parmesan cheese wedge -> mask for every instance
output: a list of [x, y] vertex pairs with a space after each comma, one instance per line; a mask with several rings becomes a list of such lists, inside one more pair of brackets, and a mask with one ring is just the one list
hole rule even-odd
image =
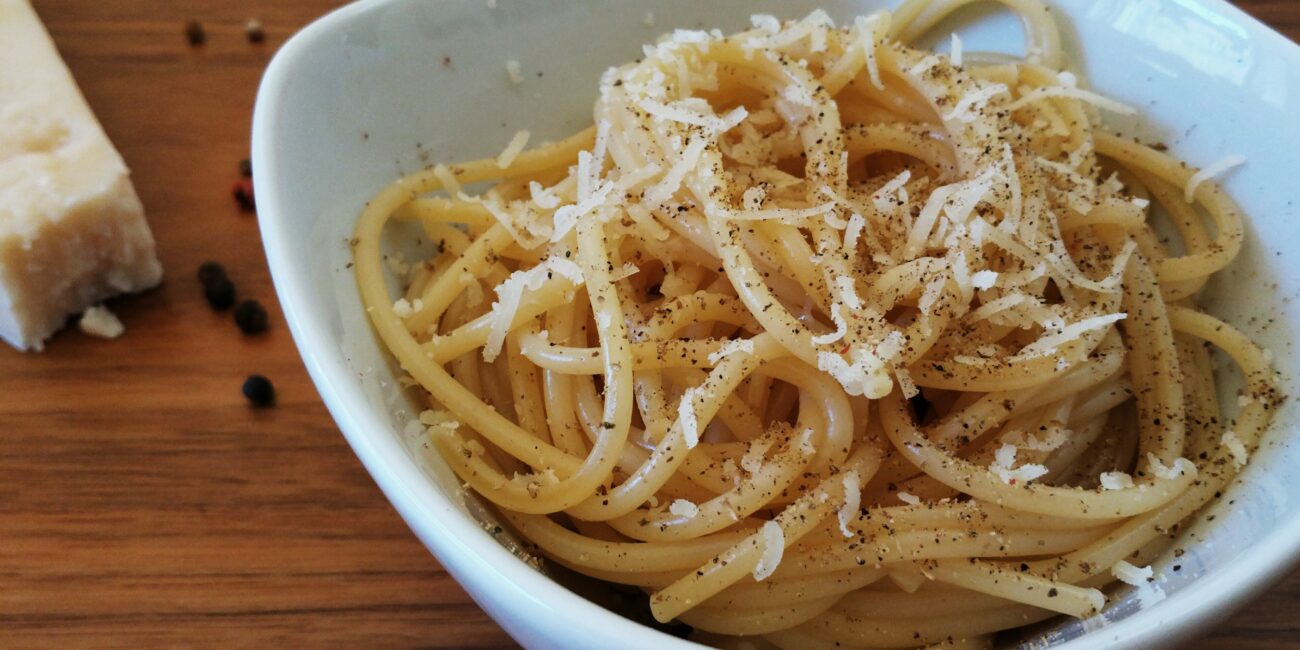
[[35, 12], [25, 0], [0, 0], [0, 59], [14, 64], [0, 66], [0, 338], [20, 349], [40, 351], [45, 340], [64, 324], [69, 315], [79, 313], [111, 296], [148, 289], [160, 283], [162, 273], [151, 234], [125, 164], [108, 139], [76, 85]]

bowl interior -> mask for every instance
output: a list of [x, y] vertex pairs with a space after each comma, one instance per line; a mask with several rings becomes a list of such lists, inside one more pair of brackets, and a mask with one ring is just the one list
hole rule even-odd
[[[686, 1], [476, 0], [375, 0], [352, 5], [311, 27], [278, 56], [260, 93], [253, 142], [262, 225], [276, 286], [309, 370], [348, 439], [409, 523], [494, 615], [503, 615], [450, 554], [483, 558], [490, 538], [474, 521], [492, 529], [491, 515], [466, 498], [453, 474], [417, 440], [402, 433], [419, 408], [398, 388], [392, 363], [376, 342], [360, 304], [350, 267], [349, 238], [358, 213], [370, 196], [402, 174], [430, 164], [496, 156], [518, 129], [530, 129], [533, 142], [559, 139], [589, 124], [598, 76], [608, 66], [638, 57], [641, 44], [672, 28], [744, 29], [752, 12], [794, 19], [819, 6], [841, 21], [893, 2], [837, 0]], [[1287, 156], [1300, 141], [1290, 89], [1300, 88], [1300, 59], [1294, 46], [1217, 0], [1148, 2], [1071, 0], [1052, 3], [1079, 72], [1092, 87], [1141, 109], [1141, 117], [1110, 121], [1120, 132], [1166, 143], [1176, 155], [1202, 166], [1231, 153], [1245, 154], [1250, 163], [1226, 178], [1226, 187], [1250, 216], [1246, 252], [1204, 293], [1208, 310], [1231, 321], [1272, 351], [1287, 393], [1295, 393], [1293, 333], [1299, 320], [1300, 265], [1289, 245], [1300, 237]], [[1140, 626], [1186, 619], [1195, 610], [1203, 623], [1233, 601], [1265, 586], [1266, 576], [1293, 557], [1300, 540], [1300, 484], [1287, 480], [1286, 468], [1300, 464], [1295, 410], [1290, 402], [1239, 482], [1185, 537], [1179, 572], [1159, 562], [1157, 582], [1112, 606], [1103, 619], [1066, 623], [1046, 633], [1039, 641], [1062, 643], [1100, 626], [1132, 640]], [[994, 10], [965, 10], [936, 30], [936, 44], [959, 28], [967, 50], [1022, 51], [1017, 21]], [[416, 260], [419, 247], [397, 237], [391, 252]], [[520, 63], [524, 81], [512, 85], [505, 66], [512, 58]], [[1227, 404], [1235, 404], [1233, 380], [1223, 385]]]

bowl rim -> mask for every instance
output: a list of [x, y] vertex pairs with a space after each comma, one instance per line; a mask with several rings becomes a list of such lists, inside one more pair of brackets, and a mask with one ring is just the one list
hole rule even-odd
[[[658, 648], [699, 648], [703, 647], [642, 625], [604, 608], [552, 580], [503, 547], [428, 478], [379, 416], [364, 405], [360, 390], [347, 380], [348, 371], [332, 354], [319, 354], [335, 347], [323, 325], [308, 317], [314, 301], [305, 275], [291, 263], [296, 242], [285, 226], [289, 203], [279, 191], [279, 151], [271, 144], [289, 79], [323, 41], [363, 13], [410, 0], [358, 0], [322, 15], [285, 42], [267, 67], [257, 93], [252, 126], [252, 155], [256, 185], [270, 190], [259, 192], [258, 220], [270, 272], [286, 321], [304, 364], [325, 405], [359, 460], [412, 531], [487, 613], [513, 635], [538, 628], [532, 624], [521, 630], [501, 619], [507, 615], [516, 620], [538, 620], [545, 611], [550, 618], [544, 627], [575, 629], [625, 645], [631, 640]], [[1249, 601], [1287, 576], [1300, 562], [1300, 520], [1287, 521], [1253, 544], [1251, 555], [1235, 560], [1240, 566], [1206, 575], [1172, 593], [1166, 601], [1056, 646], [1073, 650], [1101, 647], [1161, 647], [1192, 638], [1246, 605]], [[1272, 53], [1286, 55], [1291, 66], [1300, 68], [1300, 46], [1226, 0], [1181, 0], [1232, 18]], [[492, 608], [480, 601], [475, 589], [514, 594], [512, 598], [493, 598]], [[1050, 5], [1076, 0], [1044, 0]], [[517, 638], [521, 642], [545, 640]]]

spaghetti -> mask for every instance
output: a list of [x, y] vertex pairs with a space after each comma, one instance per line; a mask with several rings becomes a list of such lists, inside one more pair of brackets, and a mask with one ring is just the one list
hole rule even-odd
[[[1066, 66], [1056, 27], [1038, 0], [1002, 0], [1027, 26], [1027, 56], [1021, 61], [955, 49], [955, 57], [908, 47], [965, 1], [915, 0], [837, 28], [822, 11], [791, 23], [760, 16], [740, 35], [680, 30], [663, 38], [639, 61], [605, 73], [591, 129], [526, 152], [523, 131], [497, 159], [427, 169], [399, 180], [365, 208], [354, 239], [357, 283], [379, 335], [429, 403], [420, 423], [454, 472], [542, 555], [579, 573], [647, 590], [655, 618], [688, 622], [705, 643], [744, 635], [781, 648], [982, 645], [996, 632], [1061, 615], [1088, 617], [1105, 606], [1104, 587], [1161, 554], [1180, 525], [1217, 495], [1254, 449], [1280, 397], [1263, 353], [1242, 334], [1196, 308], [1196, 295], [1208, 278], [1231, 262], [1243, 243], [1242, 218], [1232, 201], [1210, 180], [1158, 150], [1100, 129], [1100, 112], [1132, 110], [1082, 87]], [[411, 272], [397, 301], [387, 288], [380, 237], [390, 220], [419, 222], [439, 252]], [[1207, 345], [1225, 351], [1247, 379], [1233, 420], [1219, 406]], [[1152, 227], [1165, 214], [1179, 237], [1167, 244]], [[485, 181], [495, 184], [475, 196], [462, 188]]]

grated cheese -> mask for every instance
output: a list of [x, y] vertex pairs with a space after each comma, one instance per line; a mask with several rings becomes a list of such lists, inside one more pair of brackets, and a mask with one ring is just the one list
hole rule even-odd
[[392, 307], [394, 314], [403, 319], [408, 318], [416, 312], [422, 309], [423, 305], [421, 299], [416, 299], [413, 303], [404, 298], [400, 298], [393, 303]]
[[1070, 86], [1048, 86], [1034, 89], [1010, 104], [1008, 110], [1015, 111], [1023, 107], [1048, 98], [1069, 98], [1079, 100], [1118, 114], [1128, 115], [1137, 114], [1136, 109], [1117, 101], [1093, 92]]
[[701, 157], [709, 143], [707, 139], [698, 137], [693, 139], [681, 156], [669, 169], [660, 182], [648, 190], [645, 195], [645, 200], [650, 203], [662, 203], [668, 200], [677, 192], [686, 176], [698, 166]]
[[986, 290], [990, 289], [995, 286], [998, 280], [999, 276], [997, 272], [989, 270], [981, 270], [971, 275], [971, 284], [975, 289]]
[[865, 350], [854, 350], [855, 362], [851, 364], [840, 354], [824, 351], [818, 353], [818, 369], [829, 374], [839, 382], [849, 396], [863, 396], [873, 399], [879, 399], [888, 394], [893, 386], [893, 382], [884, 368], [884, 364], [879, 357]]
[[865, 17], [857, 17], [854, 22], [859, 35], [859, 45], [862, 49], [869, 78], [873, 86], [879, 90], [884, 90], [884, 86], [876, 56], [877, 38], [878, 29], [888, 31], [890, 14], [884, 12], [877, 12]]
[[759, 538], [762, 549], [761, 555], [752, 572], [753, 579], [760, 582], [771, 576], [781, 561], [785, 546], [784, 531], [776, 521], [766, 521], [760, 529]]
[[1138, 567], [1124, 560], [1120, 560], [1112, 567], [1111, 571], [1113, 576], [1122, 582], [1135, 587], [1141, 587], [1154, 580], [1154, 573], [1151, 567]]
[[684, 391], [678, 406], [678, 415], [687, 448], [692, 449], [698, 445], [700, 438], [699, 425], [695, 408], [695, 402], [707, 396], [703, 387], [690, 387]]
[[812, 342], [816, 345], [831, 345], [841, 340], [846, 336], [848, 327], [847, 322], [842, 315], [841, 311], [841, 307], [839, 303], [832, 303], [830, 310], [830, 316], [833, 322], [836, 326], [836, 330], [828, 334], [812, 337]]
[[723, 359], [728, 356], [737, 353], [753, 354], [755, 350], [753, 339], [733, 339], [723, 343], [719, 350], [708, 355], [708, 361], [712, 364], [716, 365]]
[[521, 130], [516, 133], [503, 151], [497, 157], [495, 162], [498, 168], [505, 169], [509, 167], [526, 146], [530, 136], [529, 130]]
[[772, 34], [779, 32], [781, 28], [781, 22], [774, 16], [766, 14], [755, 14], [750, 16], [751, 25], [756, 29]]
[[967, 123], [973, 122], [977, 118], [980, 111], [995, 97], [1010, 92], [1005, 84], [993, 84], [968, 93], [963, 96], [950, 112], [942, 116], [945, 121], [956, 120]]
[[1168, 480], [1175, 479], [1184, 474], [1196, 475], [1196, 468], [1191, 462], [1183, 458], [1178, 458], [1172, 467], [1164, 465], [1158, 457], [1152, 452], [1148, 452], [1147, 459], [1149, 463], [1153, 474], [1158, 478]]
[[912, 260], [920, 255], [939, 215], [951, 195], [958, 189], [956, 185], [938, 187], [929, 197], [913, 225], [903, 250], [903, 259]]
[[724, 132], [742, 122], [747, 113], [743, 107], [738, 107], [724, 116], [716, 116], [705, 103], [703, 110], [693, 110], [692, 107], [698, 107], [698, 103], [687, 100], [679, 100], [668, 104], [652, 99], [646, 98], [637, 101], [637, 105], [651, 115], [658, 121], [670, 121], [705, 128], [715, 132]]
[[1009, 444], [1003, 444], [995, 453], [995, 461], [989, 468], [1001, 478], [1003, 482], [1009, 484], [1028, 483], [1047, 474], [1049, 469], [1041, 465], [1035, 464], [1025, 464], [1016, 469], [1012, 469], [1016, 459], [1017, 448]]
[[1099, 475], [1100, 486], [1105, 490], [1113, 490], [1126, 489], [1134, 487], [1134, 482], [1132, 478], [1129, 474], [1122, 472], [1105, 472]]
[[674, 515], [688, 519], [695, 518], [699, 513], [699, 509], [697, 505], [685, 499], [676, 499], [669, 505], [669, 512]]
[[841, 275], [835, 278], [836, 285], [842, 295], [845, 307], [854, 312], [862, 311], [864, 303], [857, 293], [856, 282], [852, 277]]
[[921, 499], [917, 496], [904, 491], [901, 491], [896, 494], [898, 499], [905, 504], [915, 506], [921, 504]]
[[1249, 453], [1246, 447], [1239, 437], [1234, 432], [1229, 430], [1222, 435], [1221, 444], [1228, 449], [1232, 457], [1236, 469], [1241, 469], [1248, 461], [1249, 457]]
[[505, 66], [508, 77], [512, 85], [519, 85], [524, 81], [520, 63], [514, 59], [510, 59], [505, 62]]
[[1126, 312], [1087, 318], [1064, 327], [1057, 333], [1044, 336], [1023, 348], [1016, 357], [1023, 358], [1043, 355], [1052, 353], [1061, 345], [1078, 340], [1084, 335], [1092, 331], [1110, 327], [1115, 323], [1127, 318]]
[[[875, 192], [872, 196], [873, 203], [878, 210], [883, 213], [889, 213], [894, 212], [896, 208], [908, 201], [904, 187], [911, 178], [911, 171], [905, 169]], [[898, 195], [898, 202], [894, 203], [889, 199]]]
[[1243, 156], [1236, 154], [1225, 157], [1205, 167], [1191, 176], [1188, 180], [1184, 190], [1184, 198], [1187, 203], [1195, 203], [1195, 194], [1200, 185], [1233, 169], [1246, 163], [1247, 159]]
[[402, 277], [409, 275], [412, 267], [401, 252], [394, 252], [386, 256], [387, 265], [395, 276]]
[[862, 232], [866, 225], [865, 218], [860, 214], [855, 212], [851, 214], [846, 226], [844, 233], [844, 246], [847, 251], [856, 251]]
[[861, 504], [861, 492], [862, 488], [859, 473], [855, 470], [850, 470], [843, 475], [843, 485], [845, 492], [845, 502], [837, 513], [837, 517], [841, 532], [845, 538], [851, 538], [854, 533], [847, 525], [856, 518], [860, 510]]
[[760, 438], [749, 443], [746, 452], [742, 457], [740, 461], [740, 467], [750, 474], [754, 474], [761, 470], [765, 456], [773, 441], [771, 438]]
[[529, 186], [530, 196], [533, 202], [539, 207], [543, 209], [553, 209], [559, 206], [560, 202], [560, 198], [550, 188], [546, 188], [536, 181], [530, 181]]
[[958, 34], [952, 32], [951, 39], [951, 51], [950, 58], [953, 65], [959, 67], [963, 65], [963, 44]]
[[581, 269], [573, 262], [553, 255], [528, 271], [516, 271], [495, 288], [498, 298], [492, 305], [489, 332], [483, 348], [482, 356], [485, 361], [492, 362], [500, 353], [506, 336], [522, 303], [525, 291], [537, 291], [547, 282], [551, 275], [557, 275], [577, 285], [583, 284], [583, 275]]

